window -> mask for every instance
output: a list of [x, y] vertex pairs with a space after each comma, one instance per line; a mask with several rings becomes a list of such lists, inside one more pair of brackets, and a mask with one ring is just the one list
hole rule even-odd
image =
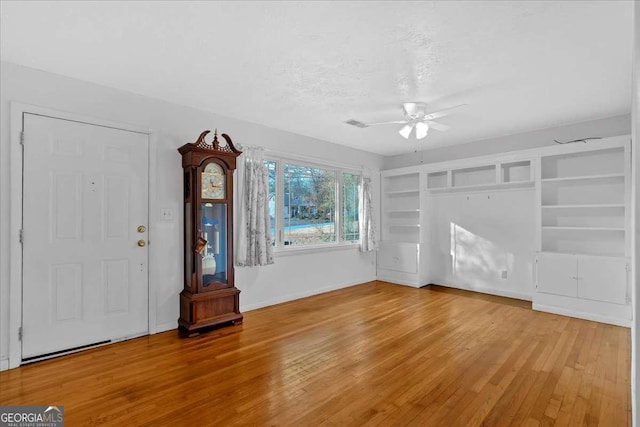
[[342, 239], [346, 241], [359, 241], [359, 189], [360, 177], [361, 176], [349, 173], [342, 173]]
[[284, 245], [294, 245], [317, 244], [336, 241], [336, 222], [335, 213], [336, 175], [335, 171], [290, 164], [284, 164]]
[[269, 160], [265, 160], [265, 165], [268, 171], [268, 178], [269, 182], [268, 189], [269, 192], [268, 197], [268, 204], [270, 220], [270, 228], [273, 244], [274, 246], [276, 243], [276, 196], [277, 168], [276, 170], [277, 165], [275, 161]]
[[337, 168], [318, 165], [308, 165], [281, 159], [269, 159], [264, 161], [269, 173], [269, 212], [271, 219], [271, 228], [275, 247], [286, 248], [325, 245], [329, 246], [356, 242], [359, 238], [358, 207], [358, 196], [360, 175], [344, 171]]

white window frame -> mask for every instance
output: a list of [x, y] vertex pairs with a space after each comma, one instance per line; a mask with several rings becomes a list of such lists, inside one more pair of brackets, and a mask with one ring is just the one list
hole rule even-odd
[[[276, 171], [275, 228], [275, 235], [272, 236], [275, 243], [274, 250], [274, 254], [282, 254], [306, 251], [329, 250], [351, 248], [359, 246], [360, 241], [346, 240], [342, 239], [343, 202], [342, 197], [343, 175], [345, 173], [361, 176], [363, 172], [359, 169], [348, 167], [331, 165], [326, 163], [304, 160], [292, 157], [274, 155], [267, 153], [263, 160], [276, 163]], [[335, 185], [335, 210], [336, 214], [334, 220], [336, 235], [335, 241], [317, 244], [297, 245], [284, 245], [284, 164], [289, 164], [298, 166], [322, 169], [329, 171], [334, 172], [336, 176]]]

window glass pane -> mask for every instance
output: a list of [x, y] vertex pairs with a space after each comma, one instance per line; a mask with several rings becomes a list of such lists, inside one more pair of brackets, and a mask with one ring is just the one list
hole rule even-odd
[[358, 215], [359, 211], [359, 186], [360, 176], [348, 173], [343, 173], [342, 198], [343, 211], [342, 214], [342, 232], [341, 236], [343, 241], [359, 241], [359, 219]]
[[277, 165], [275, 161], [269, 160], [265, 160], [265, 166], [267, 167], [268, 171], [269, 186], [268, 191], [268, 205], [270, 220], [270, 226], [271, 236], [274, 237], [272, 241], [274, 246], [275, 246], [277, 238], [275, 238], [276, 234], [276, 194], [277, 171], [276, 169]]
[[284, 164], [284, 210], [282, 214], [284, 218], [284, 245], [297, 245], [318, 244], [336, 241], [335, 219], [336, 175], [335, 171], [290, 164]]

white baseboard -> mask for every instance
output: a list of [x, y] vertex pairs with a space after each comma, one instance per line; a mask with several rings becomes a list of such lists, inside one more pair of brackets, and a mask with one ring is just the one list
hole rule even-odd
[[393, 270], [384, 269], [378, 268], [377, 273], [377, 280], [383, 281], [396, 284], [419, 288], [421, 285], [419, 277], [417, 273], [409, 273]]
[[406, 286], [416, 288], [420, 288], [421, 286], [420, 284], [416, 282], [398, 279], [393, 278], [389, 278], [382, 276], [380, 276], [376, 279], [378, 280], [394, 284]]
[[532, 308], [536, 310], [556, 314], [588, 320], [603, 323], [611, 324], [624, 327], [631, 327], [632, 321], [629, 319], [624, 319], [590, 313], [588, 313], [552, 306], [533, 303]]
[[9, 360], [7, 359], [0, 359], [0, 371], [8, 370], [9, 368]]
[[178, 323], [177, 318], [175, 321], [171, 322], [166, 322], [161, 324], [157, 324], [155, 333], [159, 333], [177, 329], [178, 327]]
[[482, 287], [480, 288], [472, 288], [441, 282], [437, 282], [435, 283], [429, 283], [434, 285], [458, 289], [475, 292], [499, 296], [522, 300], [527, 301], [532, 301], [532, 296], [525, 293], [514, 291], [499, 289]]
[[333, 285], [328, 287], [316, 289], [299, 293], [284, 295], [284, 296], [256, 303], [243, 305], [241, 302], [240, 309], [241, 312], [246, 312], [270, 306], [303, 298], [328, 292], [349, 287], [358, 285], [376, 280], [376, 278], [374, 277], [368, 280], [359, 281], [356, 283], [350, 283]]

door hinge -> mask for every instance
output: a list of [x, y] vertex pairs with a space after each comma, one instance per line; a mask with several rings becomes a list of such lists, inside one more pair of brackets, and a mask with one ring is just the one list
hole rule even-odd
[[18, 337], [19, 341], [22, 341], [23, 339], [23, 327], [19, 327], [18, 332]]
[[19, 232], [19, 241], [22, 245], [24, 241], [24, 231], [22, 228]]
[[20, 134], [20, 145], [24, 146], [25, 133], [23, 130]]

